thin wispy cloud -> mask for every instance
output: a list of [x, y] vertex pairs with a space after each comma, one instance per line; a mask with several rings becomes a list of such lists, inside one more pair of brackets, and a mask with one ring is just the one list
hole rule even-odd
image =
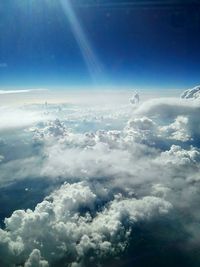
[[0, 90], [0, 95], [11, 94], [19, 94], [24, 93], [37, 92], [44, 91], [48, 91], [48, 89], [28, 89], [24, 90]]

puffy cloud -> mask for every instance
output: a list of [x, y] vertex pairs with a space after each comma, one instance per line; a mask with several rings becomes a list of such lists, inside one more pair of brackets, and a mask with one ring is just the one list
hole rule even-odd
[[186, 142], [192, 139], [190, 135], [188, 124], [188, 117], [184, 116], [177, 116], [177, 117], [174, 122], [170, 124], [165, 126], [161, 126], [160, 129], [159, 129], [162, 135], [166, 136], [166, 138], [172, 139], [174, 140]]
[[[89, 177], [91, 178], [96, 177], [96, 178], [112, 176], [116, 174], [122, 173], [129, 169], [130, 155], [127, 151], [115, 149], [110, 149], [108, 145], [103, 143], [99, 143], [94, 146], [83, 148], [78, 147], [66, 148], [65, 145], [60, 145], [47, 148], [46, 152], [47, 156], [43, 166], [42, 173], [44, 176], [57, 177], [57, 176], [65, 178], [65, 177], [69, 177], [73, 178], [78, 177], [84, 178]], [[117, 163], [121, 160], [120, 164]]]
[[34, 266], [38, 266], [45, 267], [49, 265], [45, 259], [51, 264], [62, 257], [69, 263], [76, 262], [82, 265], [87, 255], [92, 255], [90, 260], [92, 261], [94, 256], [98, 259], [107, 256], [111, 254], [115, 255], [125, 249], [126, 243], [132, 227], [134, 231], [134, 223], [140, 220], [148, 220], [155, 216], [166, 214], [171, 208], [171, 204], [157, 197], [150, 196], [139, 199], [131, 198], [126, 199], [119, 195], [114, 196], [114, 199], [109, 202], [104, 206], [101, 206], [99, 210], [95, 208], [99, 197], [98, 192], [93, 192], [89, 186], [82, 183], [76, 183], [72, 184], [63, 184], [60, 189], [55, 191], [42, 202], [37, 205], [34, 211], [30, 210], [25, 211], [21, 210], [15, 211], [10, 218], [5, 219], [6, 226], [5, 230], [0, 230], [0, 253], [5, 256], [1, 260], [1, 266], [11, 266], [14, 264], [25, 263], [25, 267]]
[[35, 249], [31, 252], [31, 253], [29, 257], [25, 263], [24, 267], [49, 267], [49, 265], [47, 261], [46, 260], [42, 260], [41, 255], [39, 250]]
[[162, 163], [163, 161], [164, 164], [169, 163], [176, 165], [194, 165], [194, 167], [196, 163], [200, 161], [200, 151], [196, 149], [193, 147], [190, 148], [190, 150], [186, 150], [181, 148], [181, 147], [173, 144], [169, 151], [162, 152], [159, 158], [160, 163]]
[[147, 117], [158, 118], [160, 119], [160, 123], [165, 123], [166, 121], [175, 119], [178, 116], [196, 116], [200, 109], [198, 102], [192, 101], [187, 101], [183, 99], [176, 98], [170, 97], [172, 98], [160, 98], [147, 100], [147, 101], [142, 103], [136, 110], [135, 108], [134, 115], [137, 116], [146, 115]]
[[51, 120], [46, 122], [44, 125], [45, 126], [40, 128], [34, 127], [30, 128], [29, 131], [34, 133], [34, 139], [39, 140], [44, 139], [42, 138], [46, 138], [55, 137], [60, 138], [65, 136], [68, 135], [68, 131], [66, 127], [63, 122], [62, 122], [58, 119], [56, 119], [51, 121]]
[[153, 144], [156, 137], [155, 135], [157, 130], [157, 126], [152, 119], [151, 119], [147, 117], [143, 117], [139, 118], [136, 118], [129, 120], [126, 128], [125, 129], [125, 134], [126, 134], [128, 139], [132, 138], [135, 142], [141, 142], [151, 144]]
[[152, 194], [159, 197], [166, 198], [169, 192], [170, 192], [170, 188], [161, 184], [154, 184], [152, 187]]
[[[28, 106], [27, 111], [45, 115], [40, 120], [25, 126], [25, 131], [20, 130], [14, 141], [6, 136], [5, 148], [1, 153], [3, 159], [0, 165], [0, 178], [1, 186], [16, 179], [43, 178], [49, 179], [51, 193], [33, 208], [26, 210], [20, 209], [12, 210], [12, 215], [5, 219], [5, 228], [0, 231], [0, 254], [5, 256], [1, 259], [1, 266], [48, 266], [58, 265], [75, 266], [88, 266], [98, 264], [104, 259], [116, 257], [127, 248], [131, 233], [138, 222], [149, 222], [164, 215], [170, 218], [172, 209], [172, 217], [178, 221], [181, 213], [181, 224], [185, 232], [189, 231], [193, 236], [196, 232], [194, 225], [198, 220], [198, 208], [196, 204], [200, 201], [199, 183], [200, 157], [199, 145], [200, 121], [199, 115], [200, 109], [198, 102], [176, 98], [151, 100], [133, 107], [131, 111], [126, 106], [118, 108], [76, 107], [65, 105]], [[17, 150], [14, 155], [10, 156], [7, 150], [12, 151]], [[27, 110], [24, 106], [23, 112]]]
[[153, 121], [157, 125], [154, 128], [154, 133], [158, 138], [158, 145], [160, 145], [160, 138], [162, 139], [162, 143], [172, 145], [173, 143], [178, 144], [178, 142], [185, 142], [189, 144], [193, 144], [195, 146], [199, 146], [200, 122], [199, 114], [200, 110], [199, 102], [194, 101], [187, 101], [183, 99], [173, 98], [168, 98], [166, 99], [158, 99], [150, 100], [142, 104], [134, 111], [134, 115], [140, 119], [145, 116]]
[[200, 86], [197, 86], [191, 89], [189, 89], [185, 91], [181, 94], [181, 98], [186, 99], [200, 99]]

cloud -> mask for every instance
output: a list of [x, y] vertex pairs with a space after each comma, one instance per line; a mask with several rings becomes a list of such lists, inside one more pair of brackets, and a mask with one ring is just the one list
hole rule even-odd
[[140, 97], [138, 93], [136, 92], [134, 92], [134, 93], [130, 100], [130, 103], [134, 105], [135, 104], [139, 104], [140, 100]]
[[4, 160], [4, 156], [0, 155], [0, 163]]
[[191, 101], [187, 101], [183, 99], [175, 98], [170, 97], [172, 98], [163, 98], [151, 99], [144, 102], [135, 110], [134, 114], [139, 116], [144, 115], [152, 117], [159, 118], [163, 119], [164, 120], [160, 123], [165, 122], [164, 119], [168, 119], [172, 119], [182, 115], [189, 115], [193, 114], [198, 111], [199, 112], [200, 107], [198, 103], [199, 102]]
[[0, 95], [13, 94], [20, 94], [34, 92], [49, 91], [46, 89], [28, 89], [24, 90], [0, 90]]
[[87, 260], [92, 261], [94, 256], [97, 258], [105, 257], [110, 254], [115, 255], [117, 251], [124, 251], [127, 239], [130, 233], [130, 226], [135, 224], [138, 220], [149, 220], [154, 216], [165, 214], [171, 209], [171, 204], [157, 197], [145, 197], [139, 200], [133, 198], [125, 199], [120, 195], [116, 195], [102, 210], [96, 211], [95, 206], [98, 200], [99, 196], [86, 185], [82, 183], [76, 183], [74, 184], [65, 184], [59, 189], [54, 192], [43, 201], [37, 205], [34, 211], [30, 210], [25, 211], [21, 210], [15, 211], [10, 218], [5, 220], [6, 226], [6, 230], [0, 230], [0, 253], [5, 256], [1, 260], [3, 266], [10, 266], [25, 262], [25, 266], [48, 266], [47, 260], [51, 264], [62, 257], [69, 263], [79, 263], [81, 266], [86, 256], [91, 257]]
[[31, 253], [29, 257], [25, 263], [24, 267], [49, 267], [49, 265], [47, 261], [43, 260], [42, 261], [41, 255], [39, 250], [35, 249], [31, 252]]
[[0, 125], [0, 131], [4, 130], [13, 129], [18, 129], [30, 126], [39, 121], [42, 119], [42, 115], [44, 119], [44, 114], [42, 114], [38, 112], [35, 111], [35, 112], [27, 110], [25, 110], [15, 107], [17, 108], [5, 107], [0, 107], [1, 118]]
[[181, 94], [181, 98], [184, 99], [191, 99], [195, 100], [196, 99], [200, 99], [200, 86], [197, 86], [191, 89], [189, 89], [185, 91]]
[[188, 117], [184, 116], [177, 116], [175, 120], [170, 124], [165, 126], [161, 126], [159, 130], [160, 130], [160, 132], [168, 138], [174, 140], [186, 142], [192, 140], [189, 130], [189, 124], [188, 126], [189, 121]]
[[[35, 105], [26, 106], [16, 111], [25, 117], [25, 113], [43, 115], [36, 120], [30, 120], [23, 124], [23, 128], [13, 127], [13, 135], [4, 135], [5, 141], [1, 146], [0, 181], [0, 187], [4, 186], [5, 190], [10, 182], [26, 181], [31, 178], [37, 184], [43, 179], [48, 179], [49, 187], [45, 198], [30, 209], [25, 210], [21, 208], [11, 211], [9, 216], [5, 220], [5, 228], [0, 230], [0, 254], [5, 256], [0, 260], [2, 266], [8, 267], [16, 265], [35, 266], [52, 266], [56, 265], [67, 266], [95, 266], [107, 259], [119, 257], [127, 248], [131, 239], [137, 224], [146, 224], [150, 234], [151, 224], [158, 219], [161, 225], [165, 220], [174, 221], [173, 228], [185, 232], [184, 247], [188, 246], [189, 238], [198, 242], [195, 236], [198, 232], [195, 226], [199, 220], [197, 204], [200, 200], [199, 178], [200, 164], [200, 150], [199, 135], [200, 131], [199, 104], [195, 101], [189, 101], [177, 98], [149, 100], [136, 106], [124, 106], [108, 108], [48, 104], [47, 106]], [[6, 114], [7, 110], [3, 108], [1, 114]], [[164, 232], [161, 238], [167, 238]], [[27, 203], [32, 201], [27, 197]]]
[[183, 149], [179, 146], [173, 145], [172, 146], [169, 151], [162, 152], [159, 158], [160, 163], [164, 162], [166, 164], [170, 163], [176, 165], [186, 165], [186, 166], [190, 165], [194, 165], [200, 161], [200, 151], [197, 149], [193, 147], [192, 147], [188, 150]]
[[[195, 144], [193, 145], [199, 146], [198, 142], [200, 131], [200, 121], [199, 117], [200, 107], [199, 103], [195, 101], [189, 101], [176, 98], [168, 98], [164, 99], [160, 99], [150, 100], [144, 103], [137, 108], [134, 112], [134, 116], [139, 117], [139, 119], [143, 116], [145, 116], [152, 120], [156, 125], [157, 137], [164, 138], [164, 141], [167, 141], [164, 143], [169, 143], [172, 145], [176, 140], [184, 142], [190, 141], [190, 144]], [[165, 140], [166, 138], [175, 140], [172, 142]]]

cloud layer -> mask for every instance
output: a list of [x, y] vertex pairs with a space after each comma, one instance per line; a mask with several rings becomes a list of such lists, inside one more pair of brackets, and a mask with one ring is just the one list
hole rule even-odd
[[[2, 134], [0, 165], [0, 185], [6, 189], [13, 183], [22, 183], [31, 179], [39, 183], [40, 179], [46, 179], [48, 183], [48, 189], [45, 198], [36, 204], [34, 208], [10, 210], [10, 214], [4, 221], [5, 225], [0, 231], [0, 260], [1, 266], [23, 266], [28, 267], [39, 266], [43, 267], [52, 266], [98, 266], [107, 260], [119, 257], [126, 251], [137, 224], [144, 222], [150, 225], [156, 220], [167, 220], [173, 218], [190, 238], [184, 238], [185, 246], [190, 248], [191, 243], [200, 246], [197, 236], [199, 230], [197, 226], [199, 219], [197, 204], [200, 200], [199, 188], [200, 148], [199, 137], [200, 129], [199, 102], [176, 98], [162, 98], [135, 105], [115, 107], [90, 107], [62, 105], [51, 105], [45, 106], [33, 105], [20, 108], [20, 112], [35, 113], [42, 115], [39, 120], [21, 123], [21, 127], [13, 125], [14, 136], [10, 133]], [[32, 189], [30, 185], [25, 188], [27, 204], [32, 201], [28, 197]]]

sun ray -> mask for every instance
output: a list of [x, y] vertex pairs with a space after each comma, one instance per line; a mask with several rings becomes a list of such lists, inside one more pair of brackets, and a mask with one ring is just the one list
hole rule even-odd
[[71, 1], [65, 0], [60, 0], [61, 5], [66, 16], [69, 22], [74, 36], [81, 51], [83, 57], [86, 64], [91, 77], [96, 84], [102, 71], [102, 67], [92, 47], [90, 42], [87, 37], [76, 15], [70, 2]]

